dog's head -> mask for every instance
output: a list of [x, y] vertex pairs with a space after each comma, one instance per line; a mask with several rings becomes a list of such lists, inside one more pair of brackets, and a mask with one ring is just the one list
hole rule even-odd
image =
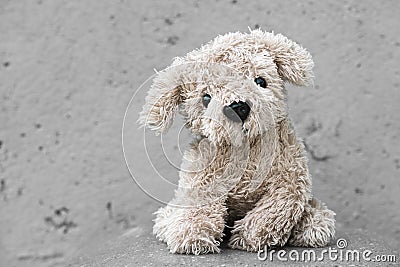
[[186, 126], [190, 128], [193, 133], [205, 136], [214, 144], [225, 144], [240, 145], [244, 140], [248, 140], [264, 133], [275, 126], [276, 122], [286, 117], [286, 109], [284, 85], [284, 81], [288, 81], [296, 85], [308, 85], [312, 80], [312, 72], [313, 62], [309, 53], [298, 44], [279, 34], [270, 33], [259, 30], [254, 30], [249, 33], [231, 33], [217, 37], [209, 43], [189, 53], [184, 57], [176, 58], [171, 66], [158, 73], [149, 92], [142, 112], [139, 119], [140, 123], [158, 132], [166, 132], [172, 123], [175, 113], [179, 109], [186, 118]]

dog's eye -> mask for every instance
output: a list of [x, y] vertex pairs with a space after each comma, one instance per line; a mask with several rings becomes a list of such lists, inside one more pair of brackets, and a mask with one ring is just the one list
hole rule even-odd
[[266, 88], [267, 87], [267, 83], [264, 78], [260, 77], [258, 77], [254, 79], [254, 82], [258, 85], [263, 88]]
[[211, 100], [211, 96], [209, 94], [205, 94], [203, 97], [202, 101], [203, 105], [207, 108]]

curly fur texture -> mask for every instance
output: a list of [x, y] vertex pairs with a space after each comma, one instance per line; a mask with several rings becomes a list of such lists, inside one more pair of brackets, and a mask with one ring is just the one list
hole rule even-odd
[[[220, 251], [219, 247], [226, 225], [232, 227], [229, 247], [254, 252], [264, 246], [282, 246], [286, 243], [297, 246], [319, 247], [327, 245], [335, 233], [333, 213], [311, 195], [311, 180], [303, 144], [296, 136], [287, 114], [286, 95], [284, 87], [285, 81], [301, 86], [311, 84], [313, 76], [313, 62], [309, 53], [298, 44], [279, 34], [254, 30], [249, 33], [230, 33], [221, 36], [182, 57], [176, 58], [170, 67], [158, 73], [149, 92], [139, 119], [141, 124], [159, 133], [165, 133], [172, 123], [175, 113], [179, 110], [185, 117], [185, 125], [197, 136], [184, 156], [180, 176], [179, 186], [172, 201], [165, 207], [159, 209], [156, 213], [154, 233], [158, 238], [166, 243], [171, 252], [197, 254]], [[246, 102], [252, 110], [242, 124], [229, 120], [222, 111], [224, 107], [239, 101]], [[262, 88], [254, 82], [254, 77], [264, 77], [268, 87]], [[205, 94], [211, 95], [211, 100], [207, 107], [201, 102]]]

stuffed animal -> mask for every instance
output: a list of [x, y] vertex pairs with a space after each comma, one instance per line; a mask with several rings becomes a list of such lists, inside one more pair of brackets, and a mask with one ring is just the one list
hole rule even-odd
[[189, 128], [195, 137], [189, 148], [184, 154], [179, 177], [179, 184], [172, 201], [157, 211], [153, 233], [166, 244], [172, 253], [200, 254], [211, 252], [220, 252], [220, 243], [224, 235], [230, 235], [228, 247], [255, 252], [264, 247], [289, 245], [311, 247], [326, 246], [334, 235], [335, 213], [311, 195], [311, 180], [304, 146], [296, 135], [289, 119], [284, 85], [286, 81], [301, 87], [312, 83], [314, 65], [310, 54], [298, 44], [281, 35], [256, 29], [246, 33], [239, 32], [222, 35], [183, 57], [176, 58], [170, 67], [158, 72], [148, 93], [145, 104], [139, 118], [141, 124], [159, 133], [165, 133], [172, 123], [175, 114], [179, 109], [185, 120], [185, 126]]

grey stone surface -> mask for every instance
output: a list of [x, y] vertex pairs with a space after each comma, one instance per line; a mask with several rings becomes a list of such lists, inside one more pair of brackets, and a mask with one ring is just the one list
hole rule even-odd
[[[159, 241], [147, 231], [139, 228], [135, 228], [121, 236], [106, 243], [101, 249], [87, 253], [83, 252], [80, 256], [70, 261], [69, 266], [91, 267], [100, 266], [398, 266], [399, 256], [393, 249], [383, 242], [370, 237], [371, 235], [360, 230], [354, 230], [350, 233], [339, 233], [338, 237], [346, 239], [347, 246], [338, 248], [335, 239], [330, 246], [324, 248], [312, 249], [289, 247], [275, 248], [276, 252], [282, 250], [286, 252], [279, 259], [275, 251], [271, 254], [272, 249], [266, 254], [249, 253], [244, 251], [232, 250], [225, 246], [220, 254], [211, 254], [195, 256], [193, 255], [182, 255], [169, 253], [165, 244]], [[377, 255], [386, 257], [385, 262], [378, 262], [376, 257]], [[390, 257], [395, 257], [396, 262], [387, 259]], [[323, 250], [328, 251], [323, 254]], [[329, 255], [329, 249], [332, 251]], [[366, 255], [364, 259], [362, 255]]]
[[[246, 31], [248, 26], [280, 32], [304, 45], [315, 58], [315, 87], [299, 88], [288, 86], [289, 104], [293, 121], [308, 147], [314, 194], [336, 212], [338, 227], [349, 233], [358, 228], [377, 233], [378, 237], [397, 249], [400, 244], [400, 184], [398, 180], [400, 172], [400, 88], [400, 34], [399, 19], [400, 1], [257, 1], [227, 0], [187, 1], [31, 0], [5, 1], [0, 2], [0, 266], [62, 266], [73, 256], [84, 249], [96, 250], [123, 233], [149, 224], [152, 214], [161, 204], [147, 195], [133, 182], [125, 165], [121, 144], [121, 128], [126, 107], [137, 88], [158, 69], [168, 66], [174, 56], [182, 55], [219, 34], [231, 31]], [[135, 170], [133, 174], [142, 179], [142, 185], [161, 200], [167, 200], [172, 196], [173, 188], [162, 185], [157, 173], [149, 167], [149, 162], [143, 151], [143, 133], [137, 129], [135, 112], [143, 105], [145, 90], [141, 90], [134, 98], [126, 127], [125, 147]], [[177, 178], [177, 170], [168, 162], [160, 149], [160, 139], [149, 135], [146, 144], [157, 170], [174, 182]], [[182, 156], [175, 137], [181, 126], [178, 120], [164, 142], [170, 161], [179, 164]], [[146, 238], [141, 244], [155, 244], [157, 249], [165, 247]], [[228, 252], [234, 260], [248, 254]], [[162, 260], [176, 259], [190, 261], [191, 257], [167, 257]]]

